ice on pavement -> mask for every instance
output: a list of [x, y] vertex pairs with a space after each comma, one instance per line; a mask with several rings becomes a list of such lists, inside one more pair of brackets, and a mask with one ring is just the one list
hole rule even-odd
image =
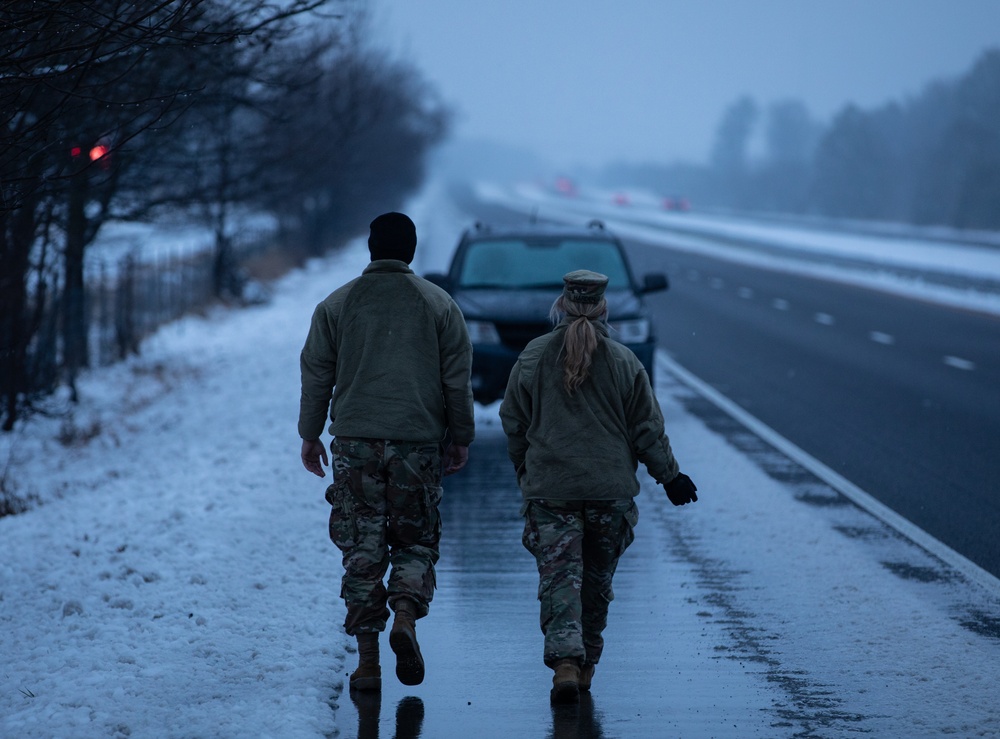
[[[323, 484], [303, 471], [297, 455], [298, 355], [313, 307], [335, 287], [359, 274], [369, 259], [362, 240], [281, 280], [269, 305], [188, 318], [166, 327], [144, 345], [143, 356], [84, 375], [80, 384], [82, 402], [69, 419], [37, 417], [0, 441], [0, 464], [5, 481], [38, 498], [33, 511], [0, 520], [0, 736], [321, 737], [340, 731], [328, 701], [354, 661], [341, 627], [340, 558], [326, 536]], [[877, 736], [994, 736], [1000, 733], [1000, 603], [993, 593], [974, 585], [857, 508], [831, 504], [830, 492], [806, 480], [767, 473], [782, 460], [749, 456], [694, 411], [701, 401], [689, 387], [662, 371], [658, 389], [676, 454], [701, 489], [698, 504], [665, 512], [679, 547], [691, 554], [684, 598], [693, 603], [722, 576], [731, 586], [715, 600], [720, 626], [702, 631], [703, 644], [687, 645], [721, 670], [750, 675], [769, 695], [719, 696], [716, 709], [732, 718], [734, 736], [743, 717], [772, 711], [773, 736], [794, 736], [802, 727], [781, 720], [781, 703], [835, 701], [837, 725]], [[434, 186], [409, 205], [420, 235], [419, 273], [442, 268], [464, 222]], [[479, 425], [496, 432], [496, 407], [477, 408]], [[806, 696], [794, 688], [797, 678], [825, 691]], [[694, 670], [682, 679], [695, 686], [705, 676]], [[722, 628], [728, 640], [721, 648], [714, 632]], [[657, 494], [646, 478], [642, 498]]]

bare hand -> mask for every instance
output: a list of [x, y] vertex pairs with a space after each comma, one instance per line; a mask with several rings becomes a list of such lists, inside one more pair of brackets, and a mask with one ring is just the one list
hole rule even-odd
[[306, 470], [320, 477], [325, 477], [324, 467], [329, 465], [326, 449], [323, 443], [319, 440], [303, 440], [301, 450], [301, 459]]
[[468, 460], [469, 447], [455, 444], [451, 444], [445, 451], [443, 457], [443, 474], [446, 476], [459, 471], [465, 466]]

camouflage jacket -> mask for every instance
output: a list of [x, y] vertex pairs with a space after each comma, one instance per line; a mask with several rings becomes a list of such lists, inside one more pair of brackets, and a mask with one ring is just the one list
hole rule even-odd
[[586, 380], [571, 396], [564, 387], [561, 354], [566, 324], [565, 320], [553, 331], [529, 343], [512, 370], [499, 413], [508, 439], [508, 454], [517, 471], [517, 478], [525, 499], [616, 499], [632, 497], [639, 491], [636, 471], [640, 460], [657, 482], [666, 483], [678, 475], [678, 466], [664, 430], [663, 416], [643, 366], [631, 350], [601, 335]]
[[441, 440], [448, 429], [453, 442], [467, 446], [474, 438], [473, 403], [470, 378], [472, 347], [461, 310], [444, 290], [414, 274], [403, 261], [379, 260], [371, 262], [361, 275], [335, 291], [316, 307], [301, 355], [301, 393], [298, 429], [302, 439], [318, 439], [329, 414], [331, 435], [402, 441]]

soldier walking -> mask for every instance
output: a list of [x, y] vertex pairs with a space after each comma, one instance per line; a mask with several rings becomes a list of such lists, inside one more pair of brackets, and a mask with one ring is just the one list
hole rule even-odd
[[357, 637], [359, 665], [349, 678], [354, 690], [380, 690], [379, 637], [392, 610], [395, 614], [388, 641], [397, 658], [396, 675], [404, 685], [417, 685], [424, 679], [424, 663], [415, 632], [415, 621], [427, 615], [435, 585], [434, 565], [439, 559], [441, 479], [465, 466], [474, 433], [473, 401], [470, 378], [472, 348], [462, 313], [446, 292], [414, 274], [409, 267], [417, 244], [415, 226], [405, 214], [391, 212], [376, 217], [370, 225], [369, 249], [372, 260], [360, 276], [337, 289], [316, 307], [301, 355], [301, 395], [298, 428], [302, 440], [301, 459], [307, 470], [323, 478], [329, 460], [320, 437], [329, 414], [334, 479], [325, 496], [331, 507], [329, 530], [332, 541], [342, 551], [344, 571], [341, 594], [346, 604], [345, 633]]
[[581, 689], [588, 692], [605, 644], [602, 635], [613, 594], [612, 580], [620, 557], [633, 540], [638, 511], [633, 498], [639, 491], [636, 467], [640, 460], [676, 506], [697, 500], [696, 486], [678, 467], [664, 429], [664, 420], [648, 377], [638, 358], [627, 348], [608, 337], [606, 292], [607, 276], [582, 269], [564, 276], [564, 290], [552, 307], [553, 320], [561, 319], [553, 331], [528, 343], [511, 372], [500, 414], [524, 502], [521, 511], [525, 520], [523, 544], [535, 557], [539, 575], [540, 624], [544, 637], [544, 663], [553, 670], [552, 703], [577, 703]]

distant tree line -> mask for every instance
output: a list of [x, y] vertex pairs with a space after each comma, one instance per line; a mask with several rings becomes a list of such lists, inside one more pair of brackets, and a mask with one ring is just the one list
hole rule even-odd
[[[241, 287], [232, 241], [240, 212], [267, 212], [280, 224], [280, 242], [304, 254], [318, 254], [366, 226], [373, 210], [394, 208], [420, 184], [426, 152], [444, 137], [449, 111], [415, 70], [364, 44], [365, 17], [360, 3], [342, 0], [156, 0], [29, 0], [0, 4], [0, 262], [0, 430], [9, 431], [23, 414], [62, 383], [75, 395], [77, 373], [90, 364], [85, 316], [85, 256], [105, 223], [115, 220], [197, 219], [215, 234], [212, 279], [216, 296], [236, 295]], [[40, 341], [39, 330], [56, 312], [56, 340]]]
[[[780, 101], [762, 109], [751, 97], [741, 97], [726, 110], [718, 126], [708, 165], [618, 165], [603, 172], [606, 183], [636, 182], [666, 193], [681, 192], [702, 206], [952, 226], [964, 229], [1000, 229], [1000, 49], [985, 51], [969, 71], [957, 79], [932, 83], [914, 98], [867, 110], [848, 104], [826, 125], [817, 122], [799, 100]], [[752, 147], [755, 135], [763, 141], [762, 153], [754, 157]]]

